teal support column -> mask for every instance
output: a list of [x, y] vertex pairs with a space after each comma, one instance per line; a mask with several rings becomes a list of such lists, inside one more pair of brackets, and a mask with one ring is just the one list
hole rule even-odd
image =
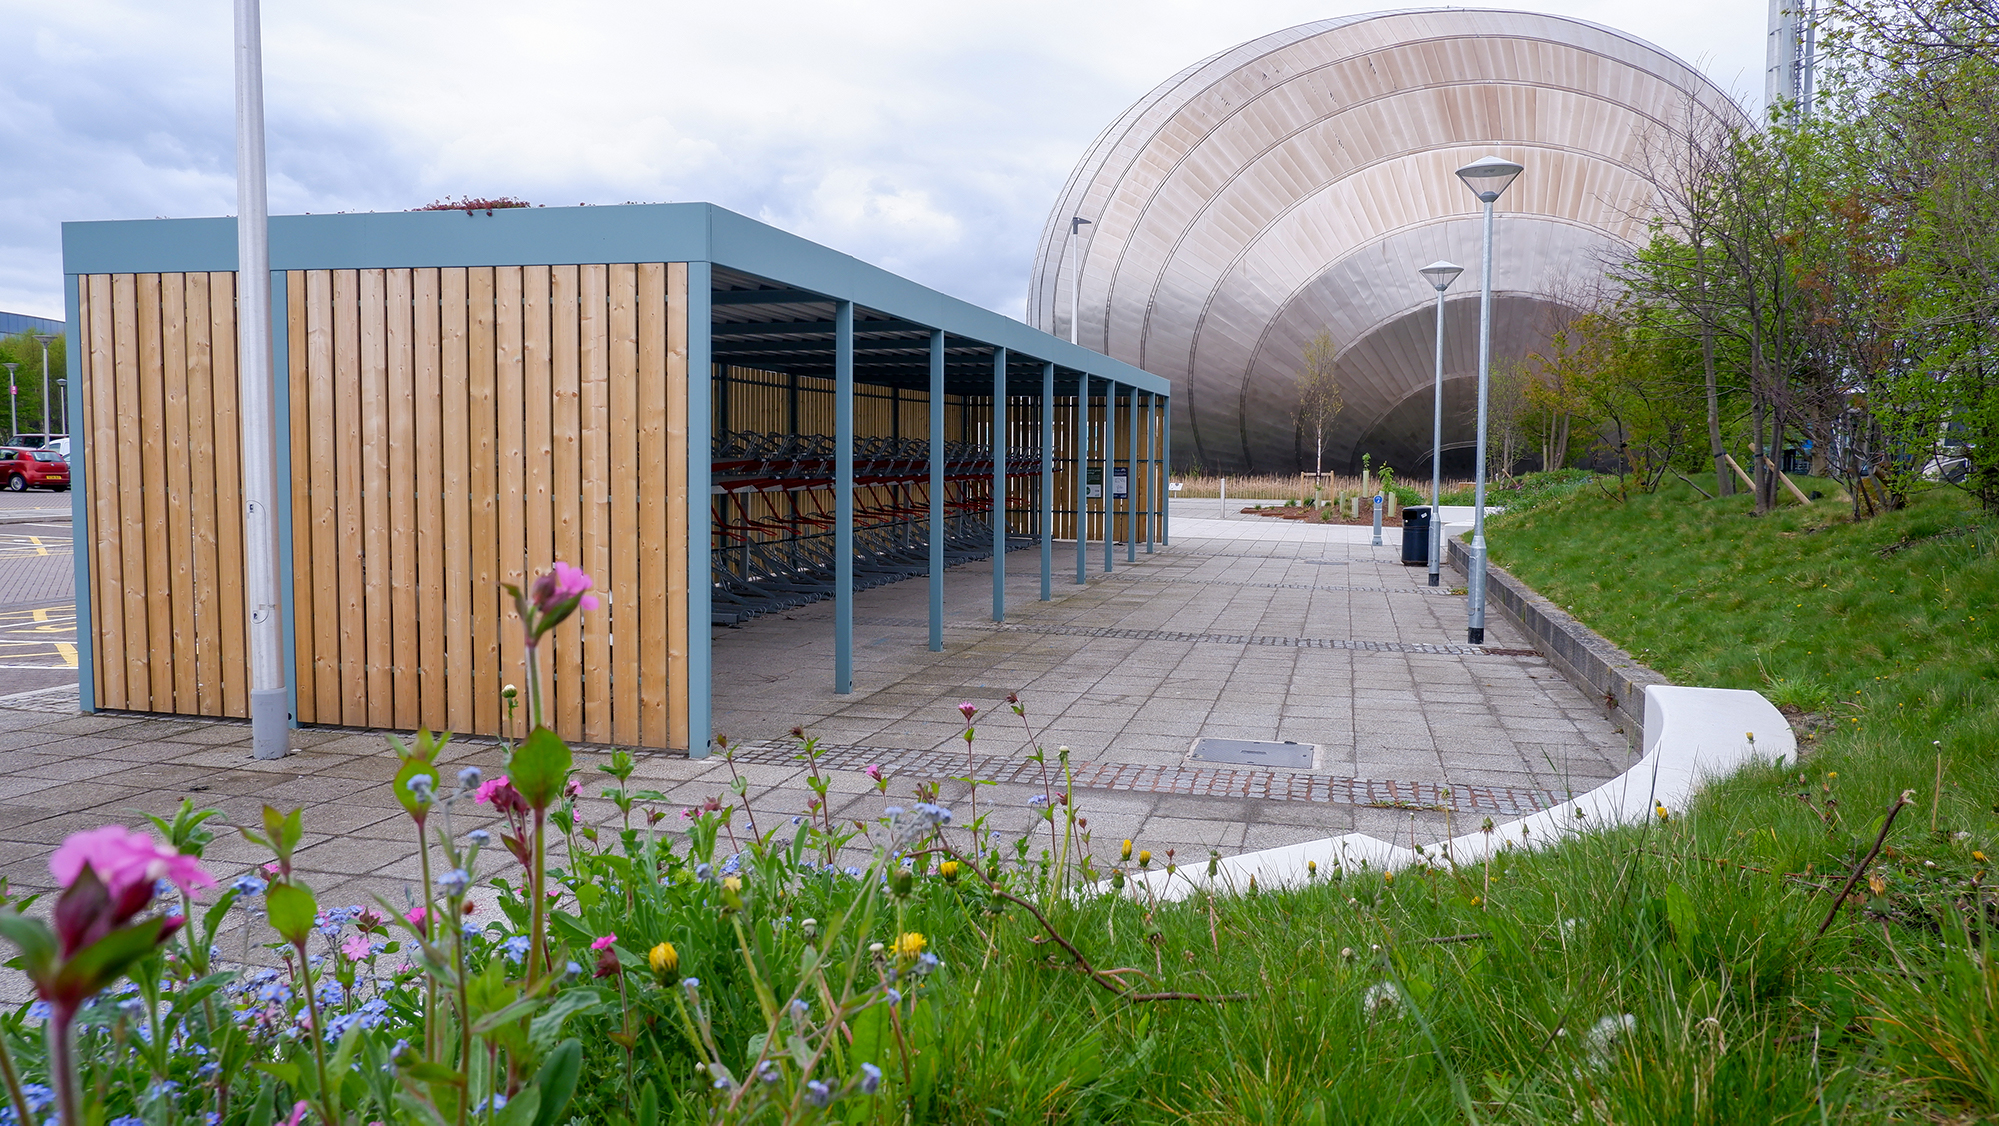
[[1166, 482], [1161, 463], [1157, 456], [1159, 447], [1156, 433], [1158, 414], [1158, 395], [1149, 393], [1146, 397], [1146, 465], [1147, 497], [1145, 539], [1145, 550], [1148, 555], [1153, 553], [1156, 524], [1156, 510], [1163, 505]]
[[852, 301], [835, 301], [835, 483], [836, 515], [834, 534], [835, 580], [835, 650], [834, 693], [844, 695], [852, 692], [852, 641], [854, 578], [853, 526], [854, 516], [854, 338]]
[[1138, 524], [1144, 519], [1139, 504], [1140, 490], [1140, 395], [1135, 387], [1129, 399], [1129, 422], [1130, 432], [1127, 460], [1127, 482], [1128, 494], [1126, 500], [1127, 522], [1127, 563], [1135, 562], [1140, 531]]
[[1104, 544], [1103, 571], [1107, 574], [1113, 570], [1115, 533], [1116, 505], [1112, 490], [1115, 461], [1117, 399], [1118, 385], [1113, 381], [1106, 381], [1106, 406], [1103, 431], [1102, 484], [1100, 491], [1102, 500]]
[[1054, 476], [1053, 465], [1055, 364], [1044, 363], [1039, 417], [1041, 424], [1041, 480], [1039, 512], [1041, 560], [1041, 601], [1049, 601], [1052, 596], [1052, 527]]
[[[84, 393], [83, 364], [76, 359], [66, 360], [65, 416], [71, 437], [70, 466], [76, 647], [78, 672], [79, 710], [84, 713], [96, 712], [94, 629], [91, 567], [94, 541], [88, 502], [89, 442], [92, 435], [76, 421], [87, 417], [83, 409]], [[66, 357], [85, 357], [87, 347], [80, 315], [82, 276], [68, 273], [64, 280]], [[292, 601], [287, 595], [283, 603], [288, 611]], [[284, 493], [289, 495], [289, 482]]]
[[1159, 403], [1159, 480], [1164, 483], [1159, 493], [1159, 547], [1166, 548], [1173, 546], [1173, 495], [1173, 396], [1165, 396], [1165, 402]]
[[1074, 441], [1075, 465], [1073, 484], [1076, 513], [1076, 584], [1087, 583], [1087, 481], [1090, 443], [1090, 405], [1091, 377], [1086, 373], [1079, 373]]
[[945, 512], [945, 367], [944, 332], [934, 329], [930, 334], [929, 383], [929, 649], [935, 653], [943, 650], [943, 607]]
[[992, 570], [993, 598], [992, 619], [996, 622], [1004, 621], [1005, 599], [1005, 560], [1008, 537], [1007, 455], [1008, 451], [1007, 424], [1007, 349], [995, 347], [993, 355], [993, 386], [990, 441], [993, 460], [992, 494], [993, 566]]
[[698, 760], [708, 756], [712, 731], [712, 690], [713, 548], [713, 427], [712, 296], [711, 263], [691, 260], [687, 270], [687, 479], [688, 621], [687, 642], [689, 651], [687, 692], [689, 756]]

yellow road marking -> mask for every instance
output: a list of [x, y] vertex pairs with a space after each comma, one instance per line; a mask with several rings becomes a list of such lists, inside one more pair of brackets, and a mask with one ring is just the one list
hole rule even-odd
[[55, 647], [62, 658], [66, 667], [74, 669], [78, 667], [78, 659], [77, 648], [74, 644], [58, 642]]

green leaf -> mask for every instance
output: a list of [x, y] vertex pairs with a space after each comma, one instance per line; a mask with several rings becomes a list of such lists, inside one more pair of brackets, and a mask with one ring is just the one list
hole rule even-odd
[[347, 1076], [360, 1046], [363, 1029], [358, 1022], [349, 1028], [341, 1038], [334, 1054], [327, 1065], [329, 1076]]
[[648, 1081], [641, 1091], [634, 1123], [634, 1126], [659, 1126], [659, 1096], [655, 1085]]
[[530, 734], [525, 742], [515, 750], [508, 764], [508, 775], [512, 785], [533, 808], [545, 809], [559, 799], [572, 765], [572, 754], [567, 744], [550, 730], [539, 726]]
[[426, 1060], [421, 1060], [404, 1068], [404, 1073], [412, 1079], [429, 1084], [443, 1084], [455, 1087], [464, 1087], [466, 1080], [462, 1074], [441, 1064]]
[[266, 908], [270, 926], [293, 945], [303, 945], [310, 935], [317, 910], [316, 900], [310, 890], [301, 883], [272, 883], [266, 894]]
[[558, 994], [543, 1012], [534, 1017], [530, 1025], [529, 1040], [539, 1050], [554, 1042], [566, 1020], [573, 1016], [593, 1014], [607, 1003], [607, 996], [595, 987], [579, 986], [567, 989]]
[[492, 1120], [494, 1126], [528, 1126], [538, 1120], [542, 1097], [540, 1090], [530, 1086], [518, 1092]]
[[580, 1041], [573, 1039], [563, 1041], [546, 1059], [536, 1075], [535, 1086], [540, 1095], [540, 1108], [532, 1126], [554, 1126], [559, 1114], [567, 1105], [575, 1089], [581, 1069], [582, 1055]]
[[526, 998], [507, 1005], [482, 1017], [473, 1024], [472, 1031], [475, 1036], [484, 1036], [498, 1028], [524, 1019], [541, 1007], [542, 1001], [538, 998]]
[[9, 910], [0, 912], [0, 935], [13, 943], [21, 951], [21, 970], [32, 980], [40, 980], [52, 969], [58, 952], [56, 935], [46, 923]]
[[288, 1061], [254, 1061], [251, 1066], [278, 1079], [287, 1085], [296, 1088], [300, 1086], [301, 1078], [301, 1069], [298, 1064]]
[[162, 940], [161, 932], [165, 924], [165, 919], [155, 918], [133, 925], [115, 930], [71, 956], [56, 972], [55, 985], [57, 993], [79, 997], [88, 996], [113, 984], [131, 965], [155, 950]]
[[1683, 947], [1699, 934], [1699, 918], [1690, 897], [1683, 887], [1677, 884], [1670, 884], [1664, 892], [1667, 914], [1675, 942]]
[[409, 787], [409, 780], [419, 776], [431, 777], [434, 789], [437, 782], [438, 768], [424, 759], [412, 757], [404, 761], [393, 777], [393, 789], [395, 798], [407, 813], [414, 818], [423, 816], [430, 807], [428, 803], [419, 802]]

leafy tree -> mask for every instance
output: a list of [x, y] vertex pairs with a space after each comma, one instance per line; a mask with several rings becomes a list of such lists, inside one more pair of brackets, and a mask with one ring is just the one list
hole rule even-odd
[[[16, 421], [20, 433], [43, 433], [42, 349], [31, 331], [0, 337], [0, 363], [17, 363], [14, 383], [17, 393], [10, 411], [6, 402], [5, 369], [0, 367], [0, 428]], [[58, 432], [67, 424], [65, 407], [59, 400], [61, 389], [55, 380], [67, 377], [65, 336], [58, 335], [49, 344], [48, 392], [51, 400], [48, 417], [50, 430]], [[10, 430], [7, 435], [10, 441], [16, 434]]]

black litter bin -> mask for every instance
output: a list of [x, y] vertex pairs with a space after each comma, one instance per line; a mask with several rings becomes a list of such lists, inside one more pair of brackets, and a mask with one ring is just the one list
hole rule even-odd
[[1413, 506], [1402, 509], [1402, 549], [1401, 560], [1404, 565], [1415, 566], [1428, 564], [1431, 533], [1431, 508], [1427, 506]]

